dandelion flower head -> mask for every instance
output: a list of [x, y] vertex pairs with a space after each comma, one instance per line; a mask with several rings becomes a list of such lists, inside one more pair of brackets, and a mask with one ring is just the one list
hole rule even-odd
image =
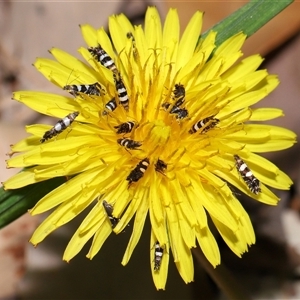
[[275, 206], [279, 199], [269, 188], [288, 190], [292, 180], [271, 162], [259, 155], [263, 152], [282, 150], [295, 144], [295, 134], [287, 129], [260, 123], [282, 116], [283, 111], [273, 108], [250, 108], [276, 88], [279, 79], [265, 70], [257, 70], [263, 59], [258, 54], [242, 59], [241, 49], [246, 37], [242, 32], [231, 37], [216, 48], [215, 40], [218, 33], [212, 31], [204, 38], [199, 40], [202, 22], [202, 12], [195, 12], [181, 37], [177, 11], [170, 8], [163, 26], [156, 8], [148, 7], [144, 26], [133, 26], [124, 14], [109, 17], [110, 38], [103, 28], [98, 29], [82, 24], [81, 30], [87, 46], [78, 49], [84, 62], [57, 48], [50, 51], [56, 60], [38, 58], [34, 65], [46, 78], [61, 89], [60, 95], [42, 92], [16, 91], [12, 97], [42, 114], [56, 118], [55, 126], [36, 124], [25, 127], [30, 136], [12, 146], [11, 155], [18, 153], [7, 161], [7, 166], [27, 168], [4, 183], [5, 189], [14, 189], [56, 177], [65, 177], [66, 181], [41, 199], [29, 212], [34, 215], [53, 210], [34, 233], [30, 242], [36, 245], [52, 232], [70, 221], [87, 208], [89, 212], [72, 237], [63, 255], [64, 260], [69, 261], [92, 239], [87, 258], [93, 259], [111, 233], [131, 232], [126, 226], [133, 219], [132, 232], [122, 262], [123, 266], [127, 264], [142, 233], [146, 217], [150, 218], [151, 228], [149, 248], [151, 269], [155, 286], [159, 289], [165, 289], [170, 253], [183, 280], [187, 283], [193, 281], [193, 261], [191, 251], [198, 244], [208, 260], [214, 267], [220, 264], [219, 248], [208, 224], [208, 216], [226, 243], [236, 255], [241, 256], [255, 240], [255, 235], [248, 215], [229, 186], [233, 186], [258, 201]]

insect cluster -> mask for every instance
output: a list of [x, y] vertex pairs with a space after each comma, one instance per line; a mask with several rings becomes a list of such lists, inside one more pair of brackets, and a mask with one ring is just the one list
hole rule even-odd
[[[116, 94], [105, 105], [102, 115], [108, 115], [114, 111], [119, 105], [127, 112], [129, 111], [130, 100], [127, 89], [120, 73], [114, 61], [99, 43], [96, 47], [87, 47], [93, 59], [112, 72]], [[188, 110], [184, 107], [186, 92], [184, 85], [180, 83], [176, 83], [172, 92], [171, 101], [163, 103], [162, 106], [167, 113], [174, 116], [179, 121], [187, 118], [189, 114]], [[128, 136], [138, 125], [136, 121], [129, 120], [114, 126], [116, 133], [124, 136], [116, 139], [116, 142], [127, 151], [141, 150], [142, 142], [134, 140]], [[63, 89], [67, 91], [75, 97], [80, 96], [83, 94], [90, 96], [101, 96], [106, 93], [100, 83], [96, 82], [91, 84], [84, 83], [64, 86]], [[42, 143], [60, 133], [70, 126], [75, 119], [79, 114], [79, 112], [73, 112], [57, 122], [50, 130], [46, 132], [40, 141]], [[126, 179], [128, 182], [128, 188], [131, 184], [140, 180], [144, 175], [150, 163], [149, 158], [146, 157], [139, 162], [130, 172]], [[204, 133], [216, 126], [220, 121], [213, 116], [210, 116], [196, 122], [188, 132], [191, 134], [198, 133]], [[167, 164], [159, 158], [154, 164], [156, 171], [163, 174], [167, 169]], [[138, 55], [133, 34], [129, 32], [126, 37], [132, 40], [133, 54], [136, 58]]]
[[172, 104], [168, 102], [163, 103], [162, 106], [167, 111], [171, 114], [175, 114], [177, 119], [183, 119], [187, 117], [188, 115], [188, 110], [183, 107], [181, 107], [182, 105], [185, 101], [185, 89], [183, 85], [179, 83], [180, 84], [175, 84], [175, 87], [173, 93], [173, 99], [175, 102], [176, 103]]
[[[97, 62], [112, 72], [114, 82], [115, 94], [104, 106], [103, 116], [109, 116], [119, 105], [128, 113], [130, 106], [130, 98], [126, 86], [118, 69], [114, 61], [102, 47], [98, 44], [97, 46], [87, 48], [91, 55]], [[184, 105], [186, 101], [186, 93], [185, 86], [181, 83], [175, 83], [170, 100], [160, 104], [166, 113], [174, 117], [179, 122], [189, 119], [189, 111]], [[117, 135], [123, 135], [115, 140], [121, 147], [130, 153], [129, 151], [140, 150], [143, 145], [142, 141], [137, 141], [131, 138], [132, 131], [139, 126], [135, 120], [128, 120], [113, 127]], [[245, 162], [235, 153], [234, 157], [236, 169], [252, 193], [257, 194], [261, 192], [259, 180], [253, 174]], [[105, 91], [100, 83], [96, 82], [91, 84], [77, 84], [64, 86], [63, 89], [67, 91], [75, 97], [83, 95], [94, 96], [100, 97], [104, 95]], [[65, 117], [57, 122], [50, 130], [46, 131], [40, 141], [41, 144], [59, 134], [71, 125], [80, 112], [76, 111], [70, 113]], [[192, 125], [188, 131], [189, 135], [200, 134], [204, 134], [217, 127], [220, 122], [215, 115], [209, 115], [204, 118], [199, 119]], [[126, 178], [128, 182], [128, 188], [133, 184], [137, 183], [145, 174], [151, 162], [149, 158], [145, 157], [138, 162], [131, 170]], [[113, 215], [113, 206], [104, 200], [102, 204], [113, 229], [117, 225], [120, 219]], [[154, 271], [159, 271], [164, 251], [164, 250], [156, 240], [154, 255]], [[158, 159], [153, 163], [156, 172], [165, 175], [168, 165], [162, 159]], [[126, 35], [132, 40], [133, 48], [133, 55], [137, 57], [138, 53], [135, 47], [135, 41], [131, 32]]]
[[[118, 98], [119, 99], [119, 103], [128, 113], [129, 107], [129, 98], [127, 90], [123, 81], [120, 73], [113, 60], [99, 44], [98, 46], [94, 47], [89, 47], [88, 50], [96, 60], [102, 65], [112, 71]], [[131, 183], [136, 182], [141, 178], [142, 178], [149, 165], [149, 159], [145, 158], [139, 162], [126, 178], [130, 186]], [[121, 146], [128, 150], [137, 150], [143, 144], [139, 141], [136, 141], [126, 137], [117, 139], [117, 143]], [[115, 126], [114, 126], [117, 134], [130, 134], [136, 125], [135, 121], [128, 121]], [[114, 97], [105, 105], [106, 109], [111, 112], [117, 108], [117, 103]], [[132, 35], [128, 35], [128, 37], [132, 38]], [[108, 112], [103, 113], [107, 114]]]

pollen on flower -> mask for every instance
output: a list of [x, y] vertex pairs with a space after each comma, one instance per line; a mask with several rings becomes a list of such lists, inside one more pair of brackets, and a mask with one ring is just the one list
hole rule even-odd
[[124, 15], [112, 16], [109, 20], [110, 40], [103, 28], [95, 29], [89, 25], [80, 26], [87, 46], [78, 49], [86, 63], [57, 48], [50, 50], [56, 61], [38, 57], [34, 65], [48, 79], [62, 89], [63, 95], [26, 91], [14, 92], [14, 99], [43, 114], [57, 118], [53, 127], [45, 125], [29, 125], [26, 129], [30, 136], [11, 147], [12, 156], [7, 162], [8, 167], [27, 168], [4, 183], [5, 189], [14, 189], [56, 177], [65, 176], [68, 180], [42, 198], [30, 211], [32, 215], [54, 210], [36, 230], [30, 241], [35, 245], [56, 229], [70, 221], [87, 208], [89, 212], [70, 240], [63, 256], [64, 261], [69, 261], [80, 252], [85, 244], [92, 240], [87, 257], [91, 259], [97, 254], [110, 234], [123, 232], [133, 218], [133, 229], [121, 264], [127, 264], [140, 238], [148, 214], [151, 224], [149, 251], [152, 276], [157, 289], [165, 289], [170, 253], [171, 251], [177, 268], [185, 283], [193, 281], [193, 260], [191, 250], [197, 242], [207, 259], [214, 267], [220, 264], [219, 248], [209, 226], [208, 215], [224, 240], [236, 255], [241, 256], [255, 240], [255, 235], [248, 215], [230, 188], [232, 186], [256, 200], [271, 205], [276, 205], [279, 199], [269, 188], [288, 189], [292, 182], [278, 167], [256, 153], [286, 149], [295, 143], [295, 133], [283, 128], [253, 122], [268, 120], [284, 115], [277, 109], [252, 109], [252, 105], [260, 101], [276, 88], [279, 79], [264, 70], [256, 70], [262, 61], [259, 54], [243, 59], [241, 49], [246, 37], [243, 33], [236, 34], [215, 49], [215, 38], [218, 33], [212, 32], [204, 39], [199, 39], [202, 22], [202, 13], [198, 12], [192, 17], [181, 38], [178, 15], [175, 9], [170, 9], [162, 26], [157, 9], [148, 7], [144, 28], [132, 25]]
[[171, 127], [167, 125], [161, 120], [157, 120], [150, 123], [149, 124], [149, 132], [147, 137], [146, 135], [147, 141], [149, 144], [149, 149], [155, 149], [156, 147], [160, 148], [160, 152], [162, 152], [163, 148], [167, 146], [168, 139], [170, 138], [171, 128]]

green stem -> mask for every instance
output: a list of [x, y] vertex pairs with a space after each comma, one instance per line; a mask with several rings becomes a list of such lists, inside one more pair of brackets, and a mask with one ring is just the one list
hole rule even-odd
[[202, 252], [199, 247], [192, 250], [193, 255], [199, 263], [217, 285], [222, 292], [223, 292], [227, 299], [232, 300], [248, 300], [248, 298], [245, 294], [245, 289], [242, 289], [241, 283], [236, 280], [223, 263], [215, 268], [211, 265]]
[[58, 177], [27, 186], [18, 189], [5, 191], [2, 186], [0, 189], [0, 228], [1, 228], [9, 224], [24, 214], [38, 202], [41, 198], [66, 181], [66, 177]]
[[201, 39], [206, 37], [208, 33], [212, 30], [218, 32], [215, 43], [217, 47], [226, 40], [230, 37], [242, 31], [249, 37], [262, 27], [294, 1], [295, 0], [282, 0], [278, 1], [262, 0], [253, 0], [251, 1], [211, 28], [202, 35], [201, 34]]

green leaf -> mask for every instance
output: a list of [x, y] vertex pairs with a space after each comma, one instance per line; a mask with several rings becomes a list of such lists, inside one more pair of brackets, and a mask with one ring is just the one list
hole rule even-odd
[[[216, 43], [217, 46], [231, 36], [241, 31], [243, 31], [249, 37], [286, 7], [294, 1], [290, 0], [282, 0], [278, 1], [262, 0], [258, 0], [254, 1], [251, 1], [241, 8], [203, 34], [201, 38], [205, 37], [211, 29], [218, 32]], [[14, 190], [6, 191], [2, 188], [0, 190], [0, 228], [4, 227], [25, 213], [32, 207], [45, 195], [49, 192], [63, 183], [67, 179], [63, 178], [56, 178]]]
[[54, 189], [66, 181], [66, 177], [58, 177], [42, 182], [31, 185], [21, 188], [7, 191], [2, 188], [0, 190], [0, 228], [4, 227], [18, 218], [28, 211], [28, 209], [32, 208], [41, 198]]
[[295, 0], [282, 0], [278, 1], [266, 0], [253, 0], [248, 3], [229, 16], [218, 23], [201, 35], [201, 39], [206, 37], [208, 33], [212, 30], [218, 32], [216, 39], [216, 45], [217, 47], [226, 40], [230, 37], [242, 31], [249, 37], [262, 27], [273, 18], [294, 1]]

